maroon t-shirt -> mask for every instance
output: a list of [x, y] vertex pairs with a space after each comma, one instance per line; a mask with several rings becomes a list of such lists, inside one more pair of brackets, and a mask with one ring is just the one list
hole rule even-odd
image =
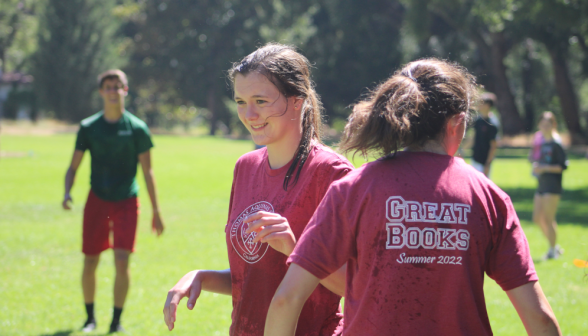
[[[347, 160], [323, 145], [316, 145], [312, 149], [296, 184], [284, 191], [283, 182], [290, 163], [279, 169], [270, 168], [265, 148], [245, 154], [236, 162], [227, 225], [225, 230], [231, 272], [233, 307], [230, 335], [263, 335], [265, 320], [273, 295], [284, 277], [288, 267], [286, 263], [287, 257], [271, 248], [267, 243], [251, 243], [257, 233], [245, 234], [247, 227], [242, 221], [247, 215], [259, 211], [266, 211], [280, 214], [287, 219], [297, 240], [332, 182], [341, 178], [354, 168]], [[340, 297], [320, 285], [306, 303], [301, 313], [296, 335], [333, 335], [342, 317], [340, 309]]]
[[332, 185], [307, 227], [289, 260], [301, 266], [319, 278], [324, 278], [348, 262], [346, 286], [344, 335], [492, 335], [486, 309], [483, 288], [484, 272], [506, 290], [514, 289], [529, 282], [538, 280], [530, 254], [527, 241], [509, 196], [459, 158], [423, 152], [399, 152], [395, 156], [369, 163], [354, 171]]

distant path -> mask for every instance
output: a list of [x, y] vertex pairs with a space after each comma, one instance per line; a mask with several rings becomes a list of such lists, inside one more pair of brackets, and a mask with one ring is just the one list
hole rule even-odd
[[33, 123], [29, 121], [20, 121], [2, 120], [1, 124], [0, 135], [38, 135], [42, 136], [66, 133], [75, 133], [78, 128], [78, 124], [66, 124], [68, 123], [52, 120], [42, 120], [36, 123]]

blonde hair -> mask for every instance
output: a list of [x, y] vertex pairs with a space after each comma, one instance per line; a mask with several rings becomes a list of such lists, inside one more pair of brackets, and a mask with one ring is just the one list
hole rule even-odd
[[552, 123], [552, 134], [557, 135], [559, 135], [557, 128], [558, 127], [557, 120], [553, 112], [549, 111], [546, 111], [542, 113], [540, 121], [542, 120], [546, 120]]

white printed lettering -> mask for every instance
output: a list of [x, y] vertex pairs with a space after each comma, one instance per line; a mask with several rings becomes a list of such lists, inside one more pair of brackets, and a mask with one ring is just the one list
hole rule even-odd
[[468, 223], [467, 218], [467, 214], [471, 212], [471, 209], [469, 205], [468, 205], [457, 203], [454, 204], [454, 209], [457, 211], [458, 215], [458, 223], [461, 224], [466, 224]]
[[418, 249], [421, 244], [421, 232], [419, 228], [415, 227], [411, 227], [407, 229], [406, 229], [405, 233], [406, 241], [406, 246], [411, 249]]
[[450, 239], [455, 238], [456, 234], [456, 230], [452, 229], [438, 228], [437, 230], [438, 236], [438, 240], [437, 249], [450, 250], [454, 250], [455, 248], [455, 243]]
[[439, 215], [437, 219], [438, 224], [439, 223], [456, 223], [456, 219], [454, 215], [453, 206], [453, 204], [449, 203], [442, 203]]
[[423, 217], [422, 221], [427, 222], [436, 222], [437, 220], [435, 214], [438, 208], [438, 204], [435, 203], [423, 202]]
[[404, 242], [404, 236], [406, 228], [403, 224], [395, 224], [389, 223], [386, 228], [387, 228], [387, 242], [386, 249], [399, 249], [403, 247], [405, 243]]
[[468, 231], [463, 229], [458, 230], [445, 228], [426, 228], [420, 229], [417, 227], [412, 227], [406, 228], [402, 223], [389, 223], [386, 225], [387, 233], [387, 238], [386, 249], [400, 249], [406, 246], [411, 249], [417, 249], [421, 247], [428, 249], [453, 250], [457, 249], [462, 250], [467, 250], [469, 246], [470, 235]]
[[422, 215], [422, 208], [420, 203], [415, 201], [406, 201], [406, 207], [405, 205], [406, 213], [406, 222], [417, 222], [421, 221]]
[[429, 202], [406, 201], [401, 196], [392, 196], [387, 199], [386, 204], [386, 217], [388, 221], [392, 223], [407, 222], [419, 222], [442, 223], [452, 224], [456, 223], [461, 224], [468, 224], [468, 214], [471, 213], [471, 206], [459, 203], [441, 203], [441, 204]]
[[402, 197], [398, 196], [393, 196], [388, 199], [386, 203], [386, 216], [389, 222], [400, 222], [404, 219], [405, 215], [405, 207], [404, 205], [405, 201]]
[[459, 251], [460, 250], [468, 250], [469, 246], [470, 237], [470, 233], [467, 230], [461, 229], [457, 231], [456, 246]]
[[422, 231], [422, 236], [423, 238], [421, 242], [421, 246], [426, 249], [434, 249], [437, 243], [436, 238], [437, 237], [436, 230], [432, 228], [424, 228]]

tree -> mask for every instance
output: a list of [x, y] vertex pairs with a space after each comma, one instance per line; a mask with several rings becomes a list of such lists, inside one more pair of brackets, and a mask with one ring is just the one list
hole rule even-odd
[[[376, 1], [364, 5], [349, 0], [342, 3], [330, 0], [310, 1], [257, 0], [222, 3], [211, 1], [173, 1], [169, 2], [147, 1], [135, 21], [135, 26], [127, 32], [135, 40], [135, 49], [129, 72], [141, 85], [153, 87], [141, 101], [162, 99], [162, 92], [175, 92], [164, 96], [181, 104], [207, 107], [209, 113], [210, 135], [215, 133], [218, 120], [230, 126], [235, 118], [226, 107], [226, 99], [232, 99], [229, 84], [224, 75], [232, 62], [237, 61], [263, 43], [272, 41], [296, 45], [315, 66], [312, 74], [330, 116], [346, 117], [346, 106], [353, 102], [363, 90], [381, 81], [399, 65], [402, 51], [397, 47], [401, 24], [402, 8], [398, 2]], [[383, 75], [381, 69], [388, 69]]]
[[10, 1], [6, 1], [1, 4], [0, 5], [0, 64], [2, 72], [6, 72], [6, 54], [8, 49], [12, 44], [21, 23], [24, 10], [24, 3], [16, 0], [12, 0]]
[[399, 67], [402, 61], [400, 30], [403, 22], [404, 9], [398, 1], [378, 0], [363, 2], [348, 0], [322, 0], [317, 2], [320, 7], [311, 20], [317, 31], [301, 48], [310, 61], [316, 64], [313, 71], [318, 91], [322, 96], [327, 115], [333, 120], [337, 118], [346, 118], [349, 113], [348, 106], [377, 84], [383, 81]]
[[44, 108], [55, 113], [56, 117], [72, 121], [78, 121], [94, 112], [98, 105], [92, 102], [93, 94], [97, 90], [96, 76], [107, 69], [119, 67], [124, 64], [124, 58], [119, 55], [118, 48], [120, 42], [116, 34], [121, 22], [111, 13], [115, 5], [115, 0], [74, 0], [68, 1], [48, 0], [45, 10], [42, 14], [38, 38], [39, 43], [34, 63], [35, 87]]
[[[477, 73], [479, 79], [486, 89], [495, 93], [497, 97], [497, 108], [501, 116], [503, 133], [509, 135], [513, 135], [523, 132], [525, 128], [524, 122], [519, 113], [510, 85], [504, 60], [516, 39], [509, 34], [509, 27], [513, 14], [516, 9], [516, 0], [488, 0], [484, 1], [466, 0], [426, 0], [410, 1], [406, 0], [402, 2], [407, 6], [409, 15], [413, 19], [406, 22], [412, 31], [416, 31], [423, 38], [429, 38], [438, 34], [434, 25], [439, 19], [456, 32], [465, 36], [476, 45], [483, 73]], [[447, 58], [450, 55], [439, 55]]]
[[517, 28], [524, 34], [544, 44], [548, 51], [552, 62], [554, 77], [554, 81], [565, 122], [574, 144], [585, 143], [588, 139], [580, 121], [579, 103], [575, 87], [569, 71], [570, 45], [570, 39], [580, 40], [580, 46], [584, 43], [583, 23], [587, 18], [583, 16], [588, 14], [588, 6], [582, 7], [582, 1], [569, 1], [545, 0], [540, 1], [524, 0], [520, 2], [521, 8], [517, 11], [515, 16]]
[[214, 135], [221, 121], [230, 128], [232, 124], [232, 116], [225, 104], [230, 92], [225, 74], [232, 63], [239, 60], [262, 42], [259, 31], [263, 19], [267, 14], [268, 3], [260, 1], [242, 1], [222, 2], [206, 0], [196, 2], [187, 0], [167, 1], [146, 0], [126, 33], [133, 39], [135, 45], [128, 71], [137, 83], [143, 87], [150, 86], [148, 96], [140, 99], [156, 100], [167, 99], [177, 104], [196, 105], [208, 109], [209, 132]]

